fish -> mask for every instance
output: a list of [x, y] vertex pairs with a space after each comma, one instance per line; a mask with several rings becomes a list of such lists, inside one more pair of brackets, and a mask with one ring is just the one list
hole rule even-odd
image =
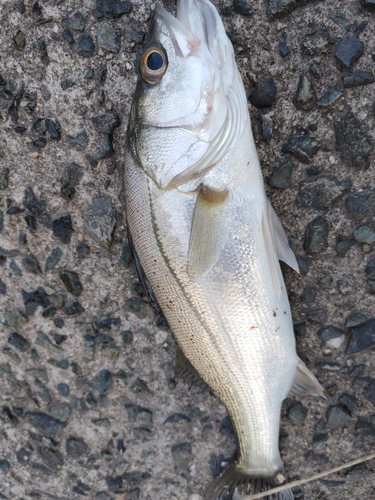
[[[199, 375], [226, 407], [235, 428], [238, 445], [236, 458], [208, 488], [205, 500], [224, 500], [263, 491], [288, 482], [278, 447], [281, 406], [284, 398], [305, 394], [324, 396], [324, 388], [297, 355], [290, 307], [279, 260], [283, 261], [298, 273], [298, 265], [283, 228], [267, 197], [252, 131], [245, 89], [235, 61], [234, 51], [218, 12], [210, 0], [178, 0], [176, 18], [158, 3], [152, 14], [145, 46], [139, 60], [138, 78], [131, 108], [126, 141], [124, 183], [127, 224], [138, 272], [152, 303], [163, 312], [178, 344], [179, 370]], [[268, 499], [293, 500], [293, 492], [287, 488]]]

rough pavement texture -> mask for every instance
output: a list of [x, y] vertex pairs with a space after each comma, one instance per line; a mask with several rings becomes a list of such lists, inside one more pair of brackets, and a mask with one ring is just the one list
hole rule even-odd
[[[134, 67], [153, 4], [136, 0], [2, 0], [0, 7], [0, 337], [1, 428], [0, 437], [0, 497], [11, 499], [157, 499], [200, 500], [208, 484], [234, 452], [235, 438], [224, 408], [206, 388], [192, 387], [173, 378], [175, 343], [168, 329], [146, 303], [128, 252], [121, 180], [127, 119], [136, 78]], [[217, 2], [232, 40], [249, 99], [254, 132], [269, 195], [300, 261], [301, 276], [284, 267], [295, 322], [298, 353], [328, 391], [330, 401], [305, 397], [285, 401], [282, 414], [281, 449], [289, 479], [306, 476], [373, 451], [375, 438], [375, 273], [373, 263], [375, 255], [375, 151], [375, 23], [374, 2], [365, 0], [232, 2]], [[375, 492], [374, 462], [368, 463], [295, 490], [295, 498], [334, 500], [372, 498]]]

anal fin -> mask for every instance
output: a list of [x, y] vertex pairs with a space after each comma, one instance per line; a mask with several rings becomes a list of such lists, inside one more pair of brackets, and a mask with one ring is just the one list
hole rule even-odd
[[303, 361], [299, 359], [293, 381], [287, 397], [290, 397], [307, 394], [321, 396], [326, 398], [323, 387], [312, 373], [306, 366]]
[[205, 383], [191, 363], [186, 357], [180, 347], [177, 344], [175, 363], [175, 376], [183, 380], [188, 383], [193, 383], [201, 386], [205, 385]]
[[227, 240], [229, 229], [229, 221], [227, 215], [229, 204], [229, 193], [228, 189], [216, 190], [201, 184], [199, 188], [194, 211], [190, 236], [188, 254], [188, 263], [187, 267], [189, 278], [195, 279], [208, 270], [216, 263]]

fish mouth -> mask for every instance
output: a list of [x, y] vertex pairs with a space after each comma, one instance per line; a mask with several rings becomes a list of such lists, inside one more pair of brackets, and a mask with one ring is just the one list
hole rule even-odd
[[167, 30], [175, 48], [177, 55], [186, 57], [195, 52], [201, 45], [205, 46], [214, 58], [220, 69], [226, 57], [226, 48], [229, 43], [222, 21], [215, 7], [207, 0], [178, 0], [177, 5], [177, 16], [175, 17], [170, 13], [160, 4], [156, 4], [154, 9], [148, 34], [148, 41], [160, 43], [160, 35]]

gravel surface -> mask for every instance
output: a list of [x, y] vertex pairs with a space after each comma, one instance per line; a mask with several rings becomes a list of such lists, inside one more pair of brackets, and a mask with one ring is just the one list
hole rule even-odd
[[[235, 451], [235, 436], [225, 410], [206, 387], [191, 386], [174, 378], [175, 343], [164, 319], [155, 317], [137, 280], [127, 243], [122, 178], [126, 125], [136, 79], [135, 66], [153, 4], [145, 0], [2, 0], [0, 7], [0, 289], [0, 380], [1, 386], [0, 499], [154, 499], [199, 500], [212, 479]], [[227, 0], [216, 3], [232, 40], [249, 99], [249, 106], [268, 194], [283, 223], [301, 267], [300, 276], [283, 266], [294, 318], [298, 352], [329, 393], [328, 402], [307, 396], [284, 401], [280, 444], [288, 478], [304, 477], [373, 451], [375, 438], [375, 147], [375, 0], [318, 1], [276, 0], [261, 1]], [[374, 461], [294, 490], [296, 500], [373, 498], [375, 491]], [[173, 11], [173, 2], [166, 0], [165, 6]]]

